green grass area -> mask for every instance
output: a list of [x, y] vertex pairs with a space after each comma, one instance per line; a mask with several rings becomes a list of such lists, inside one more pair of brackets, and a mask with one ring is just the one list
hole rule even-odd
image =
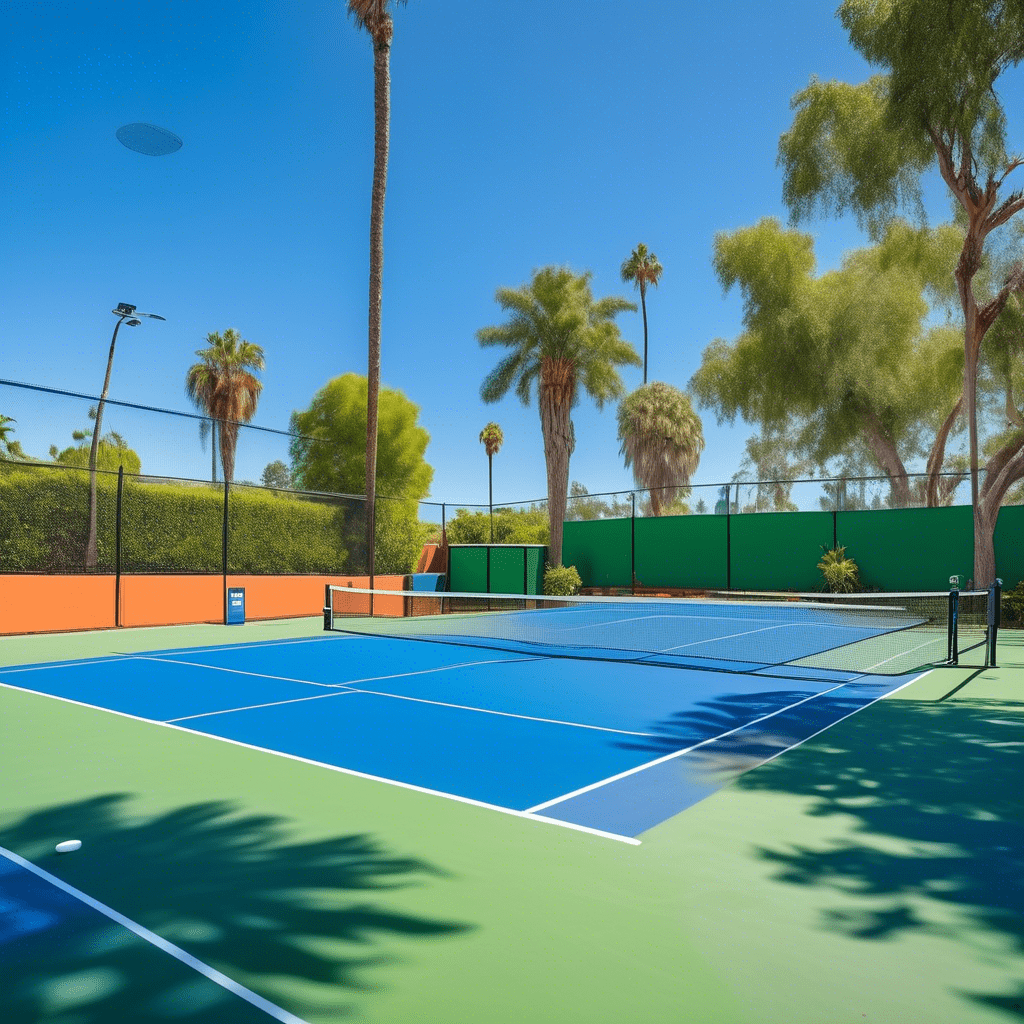
[[[937, 671], [725, 787], [718, 793], [642, 836], [638, 848], [394, 787], [28, 693], [0, 688], [1, 774], [0, 842], [311, 1022], [721, 1022], [725, 1024], [999, 1024], [1024, 1017], [1024, 866], [1020, 784], [1024, 729], [1024, 644], [1006, 632], [999, 669]], [[52, 960], [24, 964], [0, 991], [0, 1020], [38, 1024], [230, 1019], [198, 1004], [186, 1013], [181, 981], [118, 945], [105, 930]], [[0, 665], [316, 633], [318, 620], [154, 629], [0, 640]], [[53, 845], [71, 836], [85, 841], [80, 853], [57, 858]], [[52, 995], [77, 983], [78, 1003], [61, 1010]]]

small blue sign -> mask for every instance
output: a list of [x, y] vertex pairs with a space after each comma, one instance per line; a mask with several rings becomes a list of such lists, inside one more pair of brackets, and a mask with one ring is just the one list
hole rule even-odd
[[245, 588], [228, 588], [227, 594], [228, 598], [226, 624], [244, 624], [245, 620]]

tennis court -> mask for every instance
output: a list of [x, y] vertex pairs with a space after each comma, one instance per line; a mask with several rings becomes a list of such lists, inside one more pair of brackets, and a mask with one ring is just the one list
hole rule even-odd
[[[161, 632], [98, 656], [17, 663], [0, 669], [1, 699], [18, 714], [74, 724], [58, 743], [57, 772], [113, 773], [128, 783], [160, 775], [159, 792], [181, 780], [182, 798], [202, 775], [213, 779], [238, 755], [254, 779], [302, 772], [303, 783], [341, 819], [372, 817], [399, 799], [398, 835], [469, 812], [474, 827], [457, 824], [451, 843], [490, 847], [490, 865], [506, 855], [493, 842], [537, 843], [566, 857], [565, 842], [587, 844], [587, 858], [641, 848], [671, 822], [685, 822], [706, 799], [815, 738], [826, 738], [889, 695], [898, 699], [950, 643], [945, 601], [847, 607], [716, 602], [603, 601], [546, 603], [499, 598], [368, 594], [349, 590], [329, 596], [325, 632], [289, 635], [286, 623], [244, 627], [244, 633], [213, 632], [191, 646], [157, 646]], [[113, 922], [126, 931], [114, 945], [149, 964], [138, 969], [151, 987], [182, 985], [175, 1013], [195, 999], [217, 1009], [215, 1019], [333, 1019], [324, 1011], [288, 1005], [288, 986], [266, 999], [281, 965], [239, 966], [237, 959], [195, 956], [145, 920], [150, 895], [118, 892], [117, 877], [127, 863], [117, 846], [136, 826], [116, 823], [120, 795], [107, 803], [48, 812], [60, 838], [77, 827], [86, 846], [72, 857], [28, 856], [9, 850], [3, 886], [21, 915], [2, 945], [47, 960], [55, 927], [86, 950]], [[661, 1007], [687, 990], [707, 1010], [704, 1019], [744, 1020], [729, 1000], [694, 977], [651, 999]], [[453, 939], [470, 925], [437, 915], [409, 930]], [[987, 642], [983, 618], [972, 624], [965, 605], [961, 623], [964, 652]], [[183, 821], [179, 841], [209, 843], [201, 823]], [[205, 887], [235, 913], [238, 896], [225, 894], [226, 881]], [[294, 814], [296, 792], [276, 789], [276, 802]], [[308, 922], [276, 921], [278, 930], [308, 931]], [[96, 861], [97, 850], [116, 855], [106, 870]], [[660, 1020], [642, 1006], [636, 1020]], [[193, 904], [185, 917], [209, 913]], [[120, 746], [130, 734], [131, 756]], [[191, 873], [201, 869], [188, 851]], [[410, 876], [422, 868], [407, 860]]]

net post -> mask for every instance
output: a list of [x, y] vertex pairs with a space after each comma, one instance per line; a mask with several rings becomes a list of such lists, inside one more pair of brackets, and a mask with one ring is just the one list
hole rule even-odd
[[958, 624], [959, 602], [959, 576], [952, 576], [949, 581], [950, 587], [948, 602], [947, 631], [948, 642], [947, 647], [947, 664], [953, 666], [958, 665]]
[[1001, 600], [1002, 580], [997, 578], [989, 589], [988, 601], [986, 667], [997, 668], [997, 636], [999, 627], [1001, 623]]
[[330, 631], [333, 627], [331, 584], [325, 584], [325, 591], [323, 612], [324, 620], [324, 631]]

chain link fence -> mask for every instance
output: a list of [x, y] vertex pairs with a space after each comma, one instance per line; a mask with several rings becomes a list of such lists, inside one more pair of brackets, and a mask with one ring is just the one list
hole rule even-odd
[[[362, 496], [303, 492], [295, 486], [291, 455], [297, 435], [251, 424], [237, 424], [233, 480], [225, 487], [218, 434], [221, 425], [202, 415], [165, 410], [107, 399], [103, 404], [94, 488], [89, 473], [91, 443], [98, 403], [96, 397], [0, 379], [0, 549], [0, 573], [99, 573], [367, 574], [366, 503]], [[593, 493], [574, 481], [567, 499], [566, 521], [809, 511], [842, 511], [970, 504], [970, 483], [965, 473], [947, 473], [938, 478], [937, 500], [928, 501], [928, 477], [912, 474], [905, 482], [873, 477], [780, 481], [747, 481]], [[375, 573], [411, 572], [425, 543], [547, 544], [549, 528], [547, 499], [495, 504], [434, 502], [378, 496], [375, 512]], [[90, 506], [95, 501], [96, 551], [88, 550]], [[1006, 504], [1024, 504], [1024, 489], [1019, 485], [1007, 495]]]

